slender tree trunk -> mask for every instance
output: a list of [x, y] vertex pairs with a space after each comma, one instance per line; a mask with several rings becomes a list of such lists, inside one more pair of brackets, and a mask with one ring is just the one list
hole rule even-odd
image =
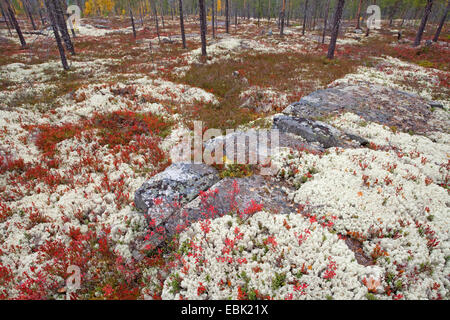
[[23, 7], [25, 12], [29, 19], [31, 23], [33, 30], [36, 30], [37, 28], [29, 6], [29, 4], [26, 0], [22, 0]]
[[3, 19], [5, 20], [5, 23], [6, 25], [10, 36], [12, 36], [12, 34], [10, 24], [9, 18], [7, 17], [4, 9], [1, 0], [0, 1], [0, 7]]
[[139, 4], [139, 9], [140, 21], [141, 29], [143, 26], [143, 21], [142, 6], [140, 2]]
[[26, 42], [24, 38], [20, 27], [18, 23], [13, 10], [9, 2], [9, 0], [4, 0], [6, 12], [10, 19], [11, 23], [14, 27], [18, 35], [19, 39], [21, 43], [21, 47], [24, 48], [26, 47]]
[[[63, 0], [58, 0], [57, 3], [57, 10], [58, 12], [61, 16], [61, 21], [63, 21], [62, 26], [67, 34], [69, 41], [70, 39], [70, 37], [68, 33], [68, 30], [66, 22], [69, 17], [69, 15], [67, 12], [67, 5], [65, 1]], [[70, 24], [70, 27], [72, 35], [74, 38], [76, 37], [72, 24]]]
[[157, 34], [159, 44], [161, 41], [160, 37], [159, 24], [157, 9], [156, 5], [155, 3], [153, 8], [154, 10], [155, 23]]
[[293, 0], [289, 0], [287, 7], [288, 9], [287, 15], [287, 19], [286, 26], [289, 27], [290, 25], [291, 8], [292, 1]]
[[444, 13], [442, 17], [439, 25], [434, 36], [433, 41], [433, 42], [437, 42], [442, 29], [445, 22], [446, 18], [447, 17], [450, 6], [450, 0], [447, 2], [447, 6]]
[[429, 16], [430, 15], [433, 3], [433, 0], [427, 0], [427, 2], [423, 16], [413, 45], [414, 47], [420, 45], [421, 39], [426, 26], [427, 21]]
[[361, 14], [362, 0], [359, 0], [358, 6], [357, 15], [356, 29], [360, 29], [360, 20]]
[[182, 0], [179, 0], [179, 7], [180, 23], [181, 33], [183, 49], [186, 49], [186, 41], [184, 25], [183, 8], [183, 4]]
[[284, 28], [285, 9], [286, 7], [286, 0], [282, 0], [282, 8], [280, 14], [280, 36], [283, 36]]
[[303, 27], [302, 31], [302, 35], [305, 35], [306, 23], [307, 16], [308, 4], [308, 0], [305, 0], [304, 12]]
[[134, 19], [131, 6], [131, 3], [130, 2], [128, 3], [129, 7], [129, 13], [132, 27], [134, 39], [135, 38], [137, 37], [135, 25]]
[[392, 7], [390, 12], [389, 19], [389, 26], [392, 26], [393, 22], [393, 19], [395, 15], [397, 12], [399, 6], [401, 2], [401, 0], [397, 0]]
[[319, 2], [315, 1], [314, 10], [312, 20], [312, 29], [314, 32], [316, 24], [317, 13], [318, 3]]
[[206, 14], [205, 9], [204, 0], [199, 0], [199, 8], [201, 36], [201, 52], [202, 56], [206, 56], [207, 55], [206, 46]]
[[332, 29], [331, 38], [328, 50], [327, 58], [329, 59], [333, 59], [336, 45], [337, 38], [338, 36], [340, 23], [341, 21], [343, 10], [345, 4], [345, 0], [338, 0], [334, 16], [333, 26]]
[[56, 13], [55, 0], [43, 0], [45, 1], [45, 5], [47, 9], [48, 14], [54, 35], [60, 55], [62, 65], [64, 69], [65, 70], [69, 70], [69, 68], [60, 36], [58, 30], [55, 14]]
[[324, 23], [324, 27], [322, 37], [322, 44], [324, 44], [325, 40], [325, 38], [327, 26], [329, 12], [330, 0], [327, 0], [326, 9], [325, 8]]
[[162, 30], [166, 29], [165, 28], [164, 13], [163, 7], [161, 5], [160, 9], [161, 8], [160, 14], [162, 23]]
[[75, 55], [75, 51], [69, 35], [63, 11], [60, 3], [59, 0], [53, 0], [53, 5], [55, 10], [54, 13], [54, 17], [55, 17], [58, 28], [61, 34], [61, 38], [62, 38], [67, 49], [72, 55]]
[[38, 11], [42, 26], [43, 28], [45, 25], [44, 19], [42, 13], [42, 8], [39, 8]]
[[246, 12], [247, 10], [246, 14], [247, 12], [247, 20], [251, 19], [250, 18], [250, 3], [251, 2], [247, 1]]
[[225, 23], [226, 29], [226, 33], [229, 33], [229, 23], [230, 25], [229, 16], [229, 0], [225, 0], [225, 13], [226, 19]]
[[214, 0], [211, 0], [211, 14], [212, 14], [211, 18], [212, 34], [214, 40], [215, 37], [215, 11], [214, 13], [215, 8], [214, 4]]

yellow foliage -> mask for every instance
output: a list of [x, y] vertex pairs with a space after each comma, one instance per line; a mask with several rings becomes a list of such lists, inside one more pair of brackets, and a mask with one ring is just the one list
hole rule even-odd
[[100, 13], [102, 15], [106, 15], [110, 13], [113, 9], [114, 8], [114, 4], [113, 0], [87, 0], [85, 4], [84, 14], [87, 15], [91, 15], [96, 13]]

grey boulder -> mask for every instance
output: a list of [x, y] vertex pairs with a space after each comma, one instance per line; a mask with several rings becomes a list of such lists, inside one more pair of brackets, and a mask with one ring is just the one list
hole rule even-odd
[[339, 138], [341, 134], [339, 130], [323, 122], [305, 118], [282, 115], [276, 115], [273, 119], [274, 128], [289, 133], [300, 136], [308, 142], [318, 142], [325, 148], [334, 147], [340, 145]]
[[[219, 176], [217, 170], [210, 166], [204, 164], [184, 163], [175, 163], [170, 166], [147, 181], [135, 192], [135, 206], [144, 213], [151, 217], [155, 199], [162, 199], [165, 203], [178, 202], [181, 204], [188, 202], [197, 197], [200, 191], [204, 191], [214, 184], [219, 181]], [[162, 214], [158, 214], [154, 211], [159, 224], [167, 219], [166, 215], [170, 215], [170, 213]]]

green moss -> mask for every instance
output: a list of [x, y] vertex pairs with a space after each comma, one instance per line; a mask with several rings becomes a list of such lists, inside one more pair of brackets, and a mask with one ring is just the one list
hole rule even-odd
[[272, 280], [272, 288], [273, 290], [277, 290], [282, 287], [286, 284], [286, 274], [284, 273], [276, 273], [274, 278]]
[[375, 295], [371, 293], [367, 293], [366, 296], [367, 299], [370, 300], [378, 300]]

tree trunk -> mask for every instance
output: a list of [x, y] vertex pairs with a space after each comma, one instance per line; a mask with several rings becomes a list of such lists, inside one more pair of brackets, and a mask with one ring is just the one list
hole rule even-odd
[[2, 16], [5, 21], [5, 23], [6, 25], [10, 36], [12, 36], [12, 34], [10, 24], [9, 18], [7, 17], [4, 9], [1, 0], [0, 1], [0, 11], [1, 9]]
[[325, 38], [327, 26], [329, 12], [330, 0], [327, 0], [326, 8], [325, 12], [324, 21], [324, 27], [322, 37], [322, 44], [324, 44], [325, 40]]
[[415, 47], [419, 45], [420, 45], [421, 39], [426, 26], [427, 21], [430, 14], [433, 3], [433, 0], [427, 0], [427, 3], [425, 9], [424, 14], [422, 18], [421, 23], [418, 30], [413, 46]]
[[34, 19], [31, 12], [28, 1], [24, 0], [22, 0], [22, 2], [24, 9], [25, 12], [28, 17], [29, 18], [32, 25], [33, 30], [37, 30], [36, 23], [35, 25]]
[[40, 8], [39, 7], [38, 11], [42, 26], [43, 27], [45, 26], [45, 22], [42, 14], [42, 9]]
[[312, 29], [314, 32], [316, 24], [317, 13], [318, 3], [316, 0], [314, 7], [313, 15], [312, 20]]
[[290, 26], [290, 22], [291, 10], [292, 0], [289, 0], [287, 7], [288, 8], [286, 25], [288, 27]]
[[[56, 2], [58, 6], [57, 9], [59, 8], [61, 16], [61, 20], [63, 21], [63, 27], [68, 36], [68, 37], [70, 41], [70, 36], [68, 35], [68, 31], [66, 22], [69, 17], [69, 15], [67, 12], [67, 5], [65, 1], [64, 0], [60, 0]], [[72, 25], [71, 23], [70, 27], [72, 35], [75, 39], [76, 36]]]
[[282, 8], [280, 14], [280, 36], [283, 36], [284, 28], [285, 9], [286, 5], [286, 0], [282, 0]]
[[62, 38], [67, 49], [72, 55], [76, 55], [75, 54], [74, 48], [69, 35], [63, 11], [60, 3], [59, 0], [51, 0], [55, 2], [52, 3], [54, 7], [54, 17], [55, 17], [58, 28], [61, 34], [61, 38]]
[[308, 4], [308, 0], [305, 0], [304, 12], [303, 27], [302, 31], [302, 35], [305, 35], [306, 22], [307, 16]]
[[136, 38], [137, 37], [136, 32], [135, 26], [134, 19], [131, 6], [131, 4], [129, 1], [129, 11], [130, 17], [133, 33], [134, 38]]
[[212, 14], [211, 18], [212, 34], [214, 40], [215, 37], [215, 11], [214, 13], [215, 8], [214, 4], [214, 0], [211, 0], [211, 14]]
[[225, 13], [226, 19], [225, 23], [226, 27], [226, 33], [229, 33], [229, 0], [225, 0]]
[[401, 0], [397, 0], [392, 7], [390, 12], [389, 19], [389, 26], [392, 26], [393, 22], [393, 19], [395, 15], [397, 12], [399, 6], [401, 2]]
[[447, 2], [447, 6], [445, 11], [442, 17], [439, 25], [434, 36], [433, 41], [433, 42], [437, 42], [442, 29], [446, 19], [450, 6], [450, 0]]
[[206, 56], [207, 55], [206, 48], [206, 13], [205, 11], [204, 0], [199, 0], [199, 9], [201, 38], [201, 52], [202, 56]]
[[159, 44], [161, 41], [160, 37], [159, 24], [157, 9], [156, 5], [155, 3], [153, 8], [154, 10], [155, 23], [157, 34]]
[[142, 7], [140, 2], [139, 4], [139, 9], [140, 21], [141, 29], [143, 26], [143, 20]]
[[26, 47], [26, 42], [24, 38], [20, 27], [18, 23], [13, 10], [9, 2], [9, 0], [4, 0], [6, 12], [10, 19], [11, 23], [14, 27], [18, 35], [19, 39], [21, 43], [21, 47], [24, 48]]
[[163, 7], [161, 5], [160, 9], [161, 8], [160, 14], [162, 23], [162, 30], [166, 29], [165, 28], [164, 13]]
[[187, 49], [186, 44], [185, 32], [184, 25], [183, 8], [183, 4], [182, 0], [179, 0], [179, 7], [180, 23], [181, 33], [183, 49]]
[[65, 70], [69, 70], [69, 67], [66, 58], [64, 50], [58, 30], [55, 14], [56, 12], [55, 4], [55, 0], [44, 0], [45, 4], [53, 31], [54, 35], [60, 55], [62, 65], [64, 69]]
[[338, 36], [340, 23], [341, 21], [343, 10], [345, 4], [345, 0], [338, 0], [334, 16], [333, 26], [332, 29], [331, 38], [328, 50], [327, 58], [329, 59], [333, 59], [336, 45], [337, 38]]
[[357, 18], [356, 29], [360, 29], [360, 22], [361, 12], [362, 0], [359, 0], [358, 8], [357, 13]]

